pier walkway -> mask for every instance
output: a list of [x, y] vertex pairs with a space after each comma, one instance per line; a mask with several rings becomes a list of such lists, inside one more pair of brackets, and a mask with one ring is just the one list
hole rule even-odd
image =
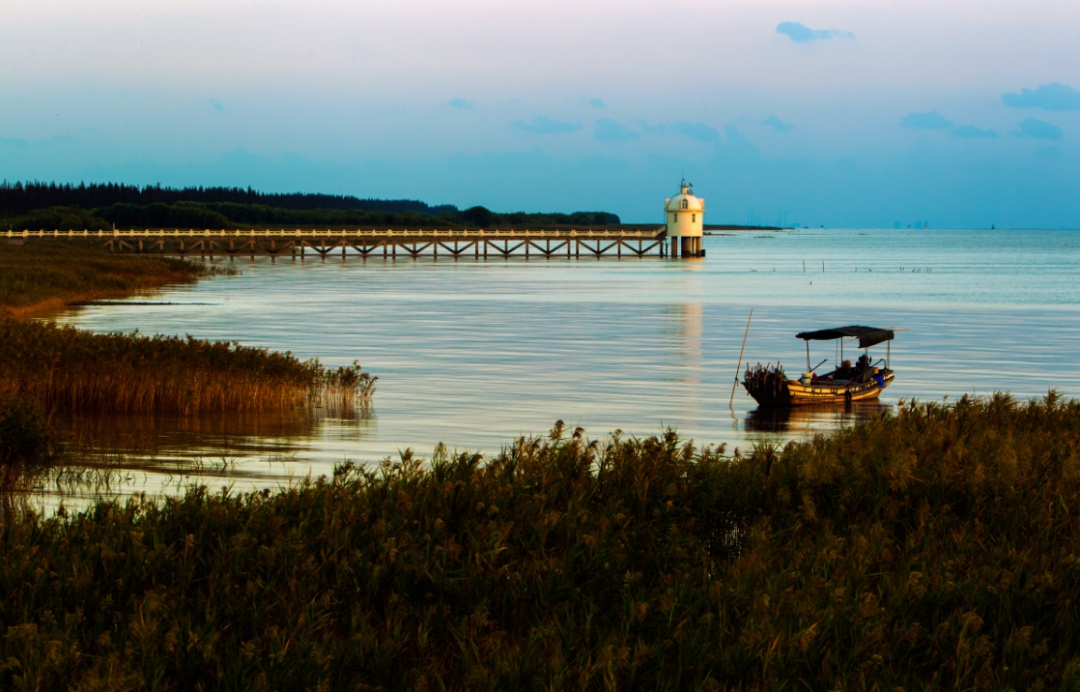
[[664, 228], [642, 229], [529, 230], [499, 229], [272, 230], [171, 230], [165, 229], [94, 231], [0, 231], [0, 238], [11, 239], [57, 238], [96, 241], [113, 252], [153, 255], [215, 257], [325, 257], [335, 254], [368, 258], [435, 257], [463, 258], [514, 257], [529, 258], [627, 256], [667, 256]]

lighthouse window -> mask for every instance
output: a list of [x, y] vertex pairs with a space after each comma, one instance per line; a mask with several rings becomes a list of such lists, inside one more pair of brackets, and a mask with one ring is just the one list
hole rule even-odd
[[684, 199], [682, 201], [681, 208], [684, 209], [688, 209], [688, 200]]
[[692, 222], [696, 222], [696, 214], [692, 214]]
[[673, 213], [673, 222], [677, 222], [677, 213]]

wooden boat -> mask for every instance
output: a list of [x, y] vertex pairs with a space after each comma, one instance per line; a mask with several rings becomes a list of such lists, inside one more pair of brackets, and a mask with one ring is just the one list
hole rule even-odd
[[[849, 326], [800, 333], [795, 336], [806, 341], [807, 357], [807, 370], [797, 379], [788, 379], [782, 365], [747, 366], [742, 383], [750, 395], [762, 406], [784, 407], [817, 404], [843, 404], [874, 399], [894, 380], [894, 373], [890, 368], [891, 344], [894, 334], [893, 330], [861, 326]], [[828, 360], [823, 360], [815, 367], [810, 367], [810, 344], [811, 340], [839, 340], [840, 366], [819, 377], [814, 371]], [[844, 339], [857, 339], [863, 354], [854, 366], [843, 358]], [[867, 349], [884, 341], [889, 348], [888, 356], [873, 363]]]

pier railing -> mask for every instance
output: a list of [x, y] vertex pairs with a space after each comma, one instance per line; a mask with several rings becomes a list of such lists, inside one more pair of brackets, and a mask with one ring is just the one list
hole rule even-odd
[[96, 240], [111, 251], [153, 255], [208, 256], [325, 256], [335, 253], [395, 258], [399, 255], [412, 257], [448, 255], [452, 257], [527, 257], [599, 257], [604, 255], [665, 256], [663, 228], [623, 229], [479, 229], [291, 229], [199, 230], [181, 229], [0, 231], [0, 237], [15, 241], [42, 238]]

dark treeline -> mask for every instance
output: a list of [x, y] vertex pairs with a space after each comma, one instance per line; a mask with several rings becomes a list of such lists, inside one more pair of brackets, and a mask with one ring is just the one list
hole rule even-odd
[[561, 226], [586, 228], [619, 224], [619, 216], [604, 212], [588, 212], [537, 214], [523, 213], [499, 214], [482, 207], [474, 207], [462, 212], [434, 215], [413, 212], [397, 213], [334, 209], [297, 210], [230, 203], [205, 204], [194, 202], [179, 202], [172, 205], [157, 203], [148, 205], [118, 204], [103, 208], [87, 210], [71, 207], [52, 207], [5, 218], [1, 222], [5, 228], [16, 230], [94, 230], [155, 228], [200, 229], [295, 228], [484, 228], [512, 226], [534, 228]]
[[71, 207], [83, 209], [92, 209], [122, 204], [143, 206], [153, 204], [171, 205], [178, 202], [223, 203], [266, 206], [276, 208], [298, 210], [331, 209], [399, 213], [440, 214], [459, 211], [454, 205], [432, 206], [417, 200], [395, 200], [361, 199], [353, 196], [303, 193], [263, 193], [250, 188], [202, 187], [170, 188], [159, 185], [142, 187], [112, 183], [82, 183], [78, 185], [37, 182], [21, 182], [11, 183], [5, 180], [0, 185], [0, 211], [9, 214], [24, 214], [30, 211], [52, 207]]
[[537, 213], [519, 212], [500, 214], [479, 205], [462, 211], [452, 205], [432, 206], [420, 201], [359, 199], [355, 197], [314, 194], [268, 194], [237, 188], [186, 188], [138, 187], [110, 183], [72, 186], [53, 183], [11, 183], [4, 181], [0, 186], [0, 216], [4, 227], [14, 230], [82, 230], [149, 228], [221, 229], [280, 227], [362, 228], [389, 227], [475, 227], [524, 226], [541, 228], [555, 226], [607, 226], [620, 224], [619, 216], [607, 212]]
[[[415, 212], [384, 212], [355, 209], [289, 209], [254, 204], [180, 202], [170, 205], [155, 203], [148, 205], [120, 204], [93, 210], [93, 216], [105, 223], [96, 223], [97, 227], [126, 229], [133, 228], [171, 228], [216, 229], [283, 227], [293, 228], [314, 226], [321, 227], [444, 227], [452, 225], [446, 215], [433, 215]], [[28, 225], [32, 228], [42, 224], [33, 223], [42, 216], [42, 211], [31, 213]], [[55, 208], [43, 212], [56, 212]], [[50, 228], [46, 222], [43, 227]]]

